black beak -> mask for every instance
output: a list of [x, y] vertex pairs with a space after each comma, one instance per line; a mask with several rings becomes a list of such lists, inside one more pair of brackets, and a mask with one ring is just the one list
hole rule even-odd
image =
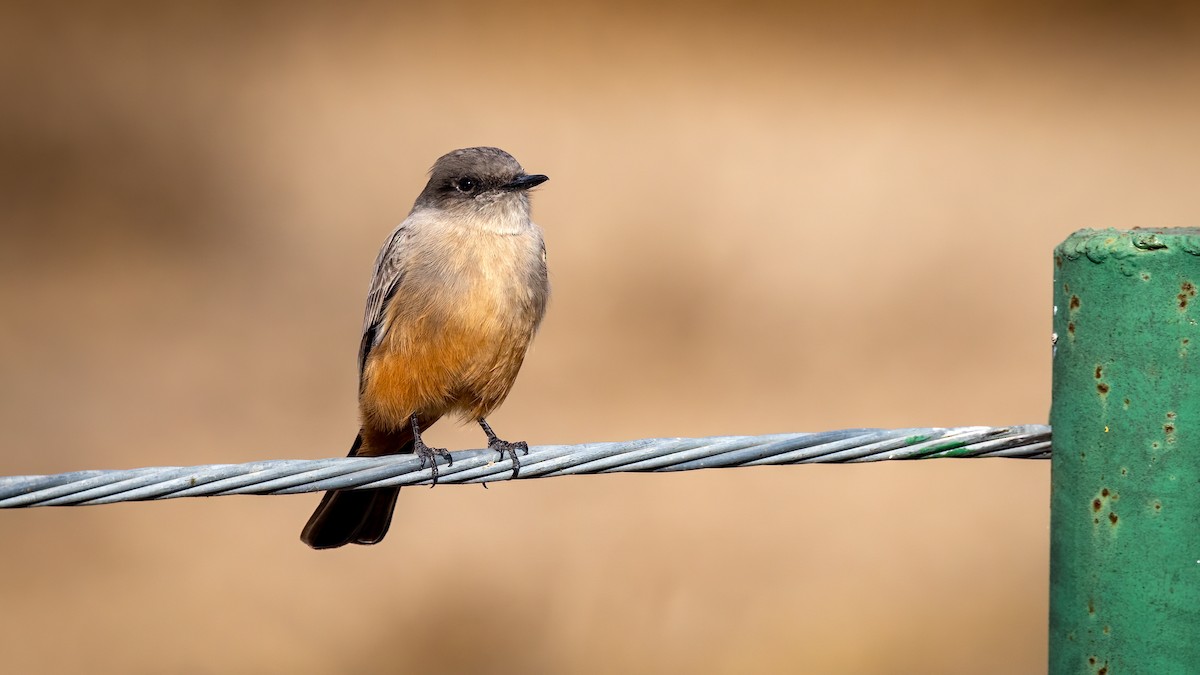
[[523, 175], [519, 176], [510, 182], [501, 186], [501, 189], [512, 191], [530, 189], [548, 180], [548, 176], [539, 174], [533, 175]]

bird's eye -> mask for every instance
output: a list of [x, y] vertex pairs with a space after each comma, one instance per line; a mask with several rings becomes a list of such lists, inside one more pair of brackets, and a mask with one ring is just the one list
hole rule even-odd
[[473, 178], [465, 177], [458, 180], [456, 186], [459, 191], [465, 193], [472, 192], [477, 187], [477, 183]]

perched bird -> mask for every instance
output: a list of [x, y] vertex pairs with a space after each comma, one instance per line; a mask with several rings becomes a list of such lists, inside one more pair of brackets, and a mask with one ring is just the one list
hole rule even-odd
[[[437, 456], [450, 460], [447, 450], [427, 447], [419, 433], [447, 414], [454, 413], [481, 425], [491, 449], [512, 457], [515, 476], [519, 470], [518, 451], [528, 453], [527, 443], [499, 440], [485, 419], [506, 399], [546, 310], [549, 292], [545, 247], [541, 229], [531, 221], [529, 191], [549, 179], [545, 175], [527, 174], [511, 155], [495, 147], [457, 149], [439, 158], [407, 218], [390, 234], [377, 257], [368, 295], [358, 361], [361, 428], [348, 454], [355, 456], [415, 453], [432, 466], [434, 484], [438, 475]], [[389, 528], [399, 487], [327, 492], [302, 531], [301, 540], [316, 549], [380, 542]]]

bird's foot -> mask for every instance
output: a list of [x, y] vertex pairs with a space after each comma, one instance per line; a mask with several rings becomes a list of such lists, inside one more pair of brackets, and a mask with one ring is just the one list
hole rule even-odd
[[447, 462], [447, 466], [452, 466], [452, 457], [446, 448], [432, 448], [425, 444], [421, 438], [417, 437], [414, 442], [414, 452], [420, 460], [420, 468], [425, 468], [427, 461], [432, 471], [432, 479], [431, 488], [437, 484], [439, 475], [439, 471], [437, 461], [437, 457], [443, 457]]
[[511, 458], [513, 465], [513, 478], [517, 478], [520, 468], [520, 461], [517, 451], [520, 450], [522, 454], [528, 455], [528, 444], [524, 441], [510, 442], [502, 440], [498, 438], [490, 439], [488, 449], [499, 453], [501, 462], [507, 454]]
[[519, 473], [520, 465], [518, 450], [527, 455], [529, 451], [528, 444], [524, 441], [510, 442], [499, 439], [485, 419], [481, 418], [477, 421], [489, 440], [488, 449], [498, 452], [502, 462], [506, 454], [511, 458], [513, 465], [513, 478], [517, 478]]

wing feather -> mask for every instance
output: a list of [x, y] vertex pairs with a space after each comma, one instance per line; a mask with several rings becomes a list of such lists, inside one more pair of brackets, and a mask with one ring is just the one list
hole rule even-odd
[[402, 281], [404, 273], [405, 248], [411, 228], [411, 219], [407, 219], [392, 231], [381, 250], [376, 260], [366, 303], [358, 363], [360, 380], [362, 375], [368, 355], [373, 348], [378, 345], [384, 336], [387, 327], [383, 324], [387, 302], [395, 293]]

